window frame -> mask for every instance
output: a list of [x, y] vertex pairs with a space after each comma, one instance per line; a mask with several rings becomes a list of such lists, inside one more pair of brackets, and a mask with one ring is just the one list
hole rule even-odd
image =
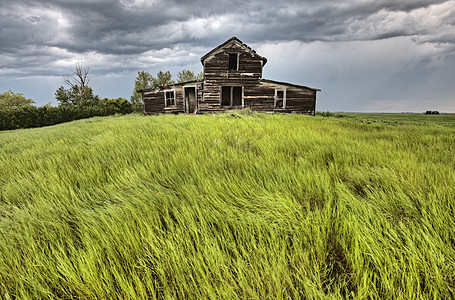
[[[242, 85], [221, 85], [220, 88], [220, 106], [223, 107], [227, 107], [232, 108], [239, 107], [244, 108], [244, 86]], [[232, 105], [233, 103], [233, 94], [234, 96], [233, 89], [237, 87], [241, 88], [241, 104], [240, 106], [236, 105]], [[222, 104], [223, 100], [223, 88], [230, 88], [230, 104], [228, 105], [224, 105]]]
[[[177, 104], [176, 99], [176, 93], [174, 89], [170, 89], [172, 90], [165, 90], [164, 92], [165, 100], [164, 107], [167, 108], [175, 108]], [[173, 93], [173, 100], [174, 104], [173, 105], [169, 105], [168, 101], [168, 93]]]
[[[284, 88], [277, 88], [275, 89], [274, 104], [274, 109], [286, 109], [286, 89]], [[278, 96], [278, 92], [283, 92], [283, 105], [281, 107], [277, 107]]]

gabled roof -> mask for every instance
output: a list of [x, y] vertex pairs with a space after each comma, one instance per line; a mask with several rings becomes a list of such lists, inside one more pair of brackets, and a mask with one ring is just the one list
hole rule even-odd
[[260, 79], [261, 83], [267, 83], [281, 85], [287, 86], [300, 88], [304, 88], [309, 89], [315, 91], [321, 91], [321, 89], [313, 88], [305, 86], [299, 85], [283, 82], [276, 81], [267, 79]]
[[263, 64], [264, 66], [267, 62], [267, 58], [263, 57], [256, 53], [256, 51], [251, 48], [236, 37], [233, 37], [228, 40], [215, 48], [206, 54], [201, 58], [201, 63], [203, 64], [205, 59], [212, 55], [213, 54], [217, 51], [222, 48], [228, 44], [233, 41], [237, 41], [238, 42], [247, 49], [253, 53], [254, 53], [254, 55], [263, 60]]

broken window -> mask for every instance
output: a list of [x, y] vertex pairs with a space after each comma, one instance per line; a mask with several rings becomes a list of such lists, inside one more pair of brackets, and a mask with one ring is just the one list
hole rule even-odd
[[229, 55], [229, 70], [237, 71], [238, 69], [238, 54], [236, 53], [232, 53], [230, 54]]
[[176, 105], [175, 98], [175, 91], [171, 90], [173, 91], [166, 91], [165, 94], [165, 107], [169, 107], [174, 106]]
[[285, 108], [286, 104], [286, 91], [284, 90], [276, 90], [275, 93], [275, 109], [284, 108]]
[[221, 89], [221, 105], [224, 106], [242, 106], [242, 87], [240, 86], [223, 86]]

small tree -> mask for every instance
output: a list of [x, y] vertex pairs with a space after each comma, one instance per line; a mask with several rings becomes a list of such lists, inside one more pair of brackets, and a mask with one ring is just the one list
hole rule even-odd
[[10, 90], [8, 91], [0, 94], [0, 109], [17, 109], [22, 107], [33, 106], [34, 103], [35, 105], [35, 101], [31, 99], [24, 97], [22, 93], [15, 93]]
[[70, 105], [71, 106], [93, 106], [98, 104], [99, 100], [99, 96], [93, 94], [93, 91], [91, 87], [85, 87], [80, 94], [78, 87], [74, 86], [69, 89], [66, 89], [61, 85], [55, 93], [56, 99], [60, 105], [66, 106]]
[[192, 81], [198, 81], [203, 79], [203, 74], [202, 72], [196, 75], [192, 71], [184, 69], [184, 70], [178, 72], [177, 77], [177, 81], [178, 83]]
[[134, 86], [133, 93], [130, 99], [133, 107], [133, 111], [139, 112], [142, 111], [143, 102], [142, 101], [142, 97], [141, 93], [137, 92], [139, 90], [143, 90], [145, 89], [154, 87], [155, 81], [156, 81], [153, 77], [152, 75], [145, 71], [138, 71], [138, 74], [135, 80], [135, 84]]
[[156, 87], [165, 86], [174, 84], [176, 83], [172, 80], [172, 76], [169, 70], [165, 72], [159, 71], [157, 74], [156, 81], [154, 85]]

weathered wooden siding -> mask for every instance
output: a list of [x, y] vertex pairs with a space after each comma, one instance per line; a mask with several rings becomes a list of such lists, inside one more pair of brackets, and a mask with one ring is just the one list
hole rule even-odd
[[[282, 112], [291, 113], [291, 112], [314, 115], [315, 111], [316, 97], [316, 90], [304, 87], [299, 87], [287, 85], [261, 82], [261, 84], [249, 90], [245, 97], [245, 106], [251, 108], [252, 110], [266, 112]], [[285, 108], [275, 108], [275, 90], [286, 90], [286, 104]]]
[[293, 112], [311, 115], [315, 115], [316, 95], [316, 91], [308, 89], [304, 89], [288, 88], [286, 96], [286, 105], [285, 112]]
[[[149, 91], [143, 92], [144, 111], [146, 114], [169, 113], [181, 113], [185, 112], [184, 95], [184, 85], [175, 85], [168, 88], [162, 89], [156, 89]], [[165, 95], [166, 91], [170, 91], [175, 90], [176, 105], [173, 107], [165, 107]], [[197, 92], [197, 100], [202, 99], [202, 92], [201, 94], [202, 86], [200, 83], [192, 83], [191, 87], [192, 86], [196, 86]]]
[[[316, 102], [316, 90], [310, 88], [264, 82], [260, 82], [256, 84], [242, 84], [238, 82], [229, 81], [231, 85], [243, 86], [243, 94], [244, 108], [248, 108], [255, 111], [266, 112], [278, 112], [291, 113], [291, 112], [314, 115]], [[175, 86], [168, 89], [158, 89], [143, 93], [144, 105], [144, 110], [146, 114], [168, 113], [181, 113], [185, 112], [184, 95], [184, 86]], [[231, 107], [221, 106], [220, 99], [220, 92], [221, 90], [219, 85], [213, 85], [212, 94], [208, 99], [210, 100], [201, 101], [201, 99], [206, 98], [209, 91], [200, 84], [196, 86], [197, 91], [198, 113], [215, 112], [222, 112], [231, 109]], [[285, 108], [275, 108], [275, 90], [286, 90], [286, 103]], [[165, 107], [165, 91], [175, 90], [176, 103], [176, 107]], [[223, 85], [229, 85], [229, 83], [223, 83]]]
[[143, 97], [144, 107], [144, 112], [147, 114], [155, 114], [164, 112], [164, 100], [165, 102], [164, 94], [162, 91], [160, 94], [159, 90], [154, 90], [152, 91], [147, 91], [142, 93]]
[[[222, 112], [234, 108], [249, 108], [256, 111], [267, 112], [293, 112], [314, 115], [316, 102], [316, 93], [320, 90], [292, 84], [262, 79], [262, 69], [267, 60], [259, 55], [236, 38], [232, 38], [216, 48], [201, 58], [204, 68], [204, 78], [202, 82], [191, 82], [178, 84], [167, 89], [158, 89], [143, 93], [143, 98], [145, 105], [144, 109], [146, 114], [163, 113], [176, 113], [185, 112], [184, 91], [185, 86], [192, 87], [196, 86], [197, 113], [216, 112]], [[242, 106], [221, 106], [221, 92], [223, 86], [237, 86], [242, 87]], [[276, 90], [283, 90], [286, 94], [286, 107], [275, 108], [275, 96]], [[165, 92], [170, 89], [175, 89], [176, 107], [165, 107]], [[229, 66], [229, 54], [238, 54], [238, 68], [232, 71]], [[232, 103], [237, 102], [231, 97]], [[238, 95], [237, 89], [234, 95]]]
[[[220, 49], [204, 60], [204, 82], [203, 97], [199, 104], [199, 112], [220, 112], [230, 108], [221, 106], [220, 95], [221, 97], [221, 86], [242, 86], [244, 94], [253, 87], [258, 85], [262, 75], [263, 58], [259, 56], [254, 52], [247, 48], [242, 44], [235, 40]], [[236, 53], [239, 55], [238, 62], [238, 70], [229, 70], [229, 53]]]

